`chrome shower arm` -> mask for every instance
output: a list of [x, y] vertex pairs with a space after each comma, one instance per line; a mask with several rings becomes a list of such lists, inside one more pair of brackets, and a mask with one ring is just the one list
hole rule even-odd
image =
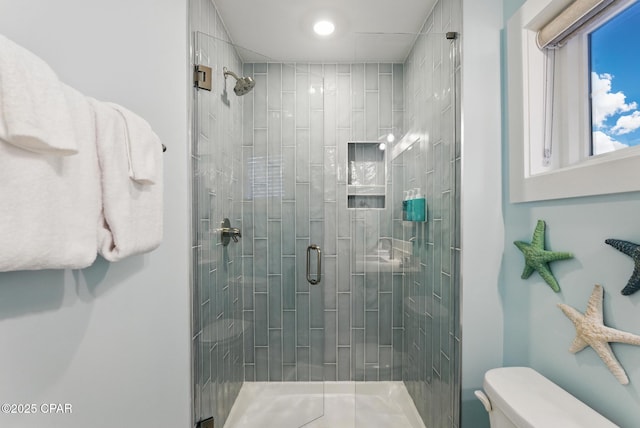
[[223, 67], [223, 74], [226, 80], [226, 78], [229, 74], [237, 80], [241, 79], [234, 73], [234, 72], [227, 69], [227, 67]]

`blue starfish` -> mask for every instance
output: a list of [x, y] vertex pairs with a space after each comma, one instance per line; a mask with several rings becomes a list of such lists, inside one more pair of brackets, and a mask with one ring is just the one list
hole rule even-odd
[[538, 220], [533, 236], [531, 244], [521, 241], [513, 242], [524, 255], [525, 259], [525, 267], [521, 277], [523, 279], [527, 279], [534, 271], [538, 271], [540, 275], [545, 281], [555, 292], [559, 292], [560, 288], [558, 283], [551, 271], [548, 263], [558, 260], [569, 259], [574, 256], [568, 252], [558, 252], [548, 251], [544, 249], [545, 222], [542, 220]]
[[610, 245], [616, 249], [631, 257], [633, 259], [635, 266], [632, 274], [627, 284], [620, 293], [623, 295], [631, 295], [640, 289], [640, 245], [627, 241], [615, 239], [606, 239], [605, 243]]

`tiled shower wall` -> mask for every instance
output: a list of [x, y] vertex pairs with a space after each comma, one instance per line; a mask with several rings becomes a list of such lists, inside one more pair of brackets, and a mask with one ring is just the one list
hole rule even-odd
[[232, 242], [227, 246], [223, 245], [219, 229], [223, 218], [229, 218], [232, 226], [241, 226], [241, 135], [242, 99], [235, 96], [232, 91], [233, 80], [227, 83], [229, 94], [224, 96], [223, 66], [240, 73], [241, 67], [240, 60], [212, 3], [208, 0], [192, 0], [190, 4], [191, 28], [195, 33], [193, 41], [193, 62], [212, 67], [212, 92], [194, 89], [194, 122], [191, 155], [193, 180], [192, 185], [192, 304], [192, 342], [194, 397], [194, 414], [196, 421], [214, 416], [217, 427], [224, 424], [242, 384], [244, 375], [242, 348], [243, 341], [241, 255], [240, 246]]
[[[404, 116], [403, 64], [300, 64], [256, 63], [244, 65], [243, 74], [253, 76], [257, 83], [254, 91], [244, 97], [243, 124], [243, 233], [242, 246], [243, 276], [246, 282], [244, 298], [245, 340], [245, 380], [401, 380], [402, 340], [402, 276], [400, 272], [368, 266], [364, 263], [366, 255], [375, 255], [382, 242], [392, 234], [391, 209], [347, 209], [347, 141], [374, 141], [390, 132], [401, 133]], [[321, 285], [309, 285], [306, 280], [306, 249], [309, 244], [321, 245], [323, 254]]]
[[405, 276], [405, 315], [406, 359], [403, 367], [405, 384], [427, 426], [440, 427], [459, 427], [460, 377], [460, 323], [459, 304], [460, 228], [459, 224], [461, 148], [460, 144], [459, 87], [460, 78], [459, 41], [447, 40], [444, 33], [461, 29], [461, 0], [440, 0], [429, 17], [405, 64], [406, 98], [406, 124], [409, 133], [421, 136], [414, 150], [405, 153], [393, 163], [394, 187], [401, 185], [407, 188], [420, 187], [425, 189], [428, 207], [426, 223], [414, 224], [410, 230], [397, 228], [393, 230], [413, 240], [414, 269]]
[[[327, 112], [334, 110], [336, 115], [326, 114], [327, 141], [333, 141], [334, 135], [337, 149], [336, 218], [329, 202], [325, 204], [327, 232], [325, 237], [328, 254], [336, 255], [338, 272], [337, 293], [337, 377], [329, 369], [326, 380], [401, 380], [402, 322], [402, 297], [400, 266], [367, 262], [378, 254], [378, 249], [389, 249], [392, 228], [390, 176], [387, 176], [387, 199], [384, 209], [347, 209], [346, 186], [346, 141], [377, 141], [390, 133], [402, 135], [404, 116], [404, 72], [402, 64], [369, 63], [365, 64], [338, 65], [333, 95], [334, 82], [332, 73], [326, 73], [326, 98]], [[332, 340], [334, 318], [332, 311], [326, 310], [327, 350], [330, 356], [335, 344]], [[331, 369], [331, 360], [326, 359], [327, 368]], [[331, 241], [336, 242], [336, 248], [330, 246]], [[350, 358], [349, 373], [346, 361]]]
[[[243, 74], [254, 77], [256, 84], [255, 89], [244, 97], [242, 152], [243, 174], [243, 224], [242, 255], [245, 284], [244, 317], [247, 333], [245, 337], [245, 381], [322, 380], [323, 336], [322, 291], [327, 279], [319, 286], [310, 287], [305, 278], [306, 248], [311, 243], [322, 246], [323, 230], [323, 119], [324, 111], [321, 66], [269, 64], [244, 64]], [[316, 160], [311, 166], [310, 157]]]

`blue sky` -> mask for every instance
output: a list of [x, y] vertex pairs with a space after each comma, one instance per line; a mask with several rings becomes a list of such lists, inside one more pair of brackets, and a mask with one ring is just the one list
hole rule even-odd
[[[619, 15], [591, 34], [591, 73], [594, 145], [605, 142], [605, 147], [621, 148], [620, 143], [628, 146], [640, 144], [640, 54], [640, 2], [637, 2]], [[600, 152], [609, 150], [602, 148]]]

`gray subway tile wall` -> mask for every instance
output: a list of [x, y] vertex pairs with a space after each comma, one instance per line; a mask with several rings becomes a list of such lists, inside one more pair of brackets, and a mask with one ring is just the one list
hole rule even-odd
[[[402, 286], [393, 287], [393, 273], [351, 269], [364, 264], [365, 255], [377, 254], [380, 238], [391, 235], [390, 214], [347, 209], [346, 148], [348, 141], [370, 138], [376, 141], [381, 133], [391, 132], [399, 116], [404, 116], [403, 91], [404, 70], [401, 64], [268, 64], [244, 64], [243, 71], [266, 86], [245, 96], [253, 111], [244, 108], [243, 131], [254, 135], [254, 139], [242, 138], [244, 158], [243, 188], [254, 200], [246, 199], [243, 208], [253, 211], [253, 224], [245, 224], [252, 219], [244, 214], [244, 227], [253, 230], [253, 244], [243, 245], [243, 262], [253, 262], [256, 296], [246, 300], [245, 312], [250, 312], [255, 326], [255, 344], [245, 346], [245, 361], [257, 361], [258, 343], [269, 363], [249, 368], [245, 380], [254, 379], [284, 380], [285, 372], [288, 380], [401, 380], [401, 334], [393, 334], [394, 329], [401, 329]], [[282, 174], [282, 190], [269, 179], [267, 241], [261, 239], [260, 231], [265, 227], [262, 196], [249, 188], [256, 182], [256, 169], [246, 160], [259, 158], [259, 162], [279, 166], [268, 170]], [[322, 281], [320, 285], [309, 285], [306, 280], [306, 251], [309, 244], [320, 245], [323, 252]], [[266, 300], [258, 297], [263, 290], [257, 285], [266, 272], [281, 279], [281, 287]], [[279, 337], [288, 347], [287, 360], [283, 351], [270, 343], [271, 337]], [[288, 323], [273, 323], [275, 312], [283, 312], [276, 319], [293, 310]], [[350, 334], [353, 327], [360, 329], [356, 334]]]
[[403, 379], [426, 426], [443, 427], [459, 427], [460, 370], [459, 286], [460, 234], [459, 214], [460, 210], [460, 87], [459, 42], [447, 40], [444, 33], [460, 29], [460, 0], [440, 1], [435, 6], [405, 63], [405, 124], [408, 131], [429, 137], [421, 140], [409, 157], [407, 151], [392, 163], [394, 202], [398, 203], [402, 190], [419, 186], [425, 193], [428, 206], [427, 223], [417, 223], [411, 228], [400, 226], [398, 209], [394, 210], [394, 238], [413, 240], [414, 269], [404, 274], [404, 350]]

